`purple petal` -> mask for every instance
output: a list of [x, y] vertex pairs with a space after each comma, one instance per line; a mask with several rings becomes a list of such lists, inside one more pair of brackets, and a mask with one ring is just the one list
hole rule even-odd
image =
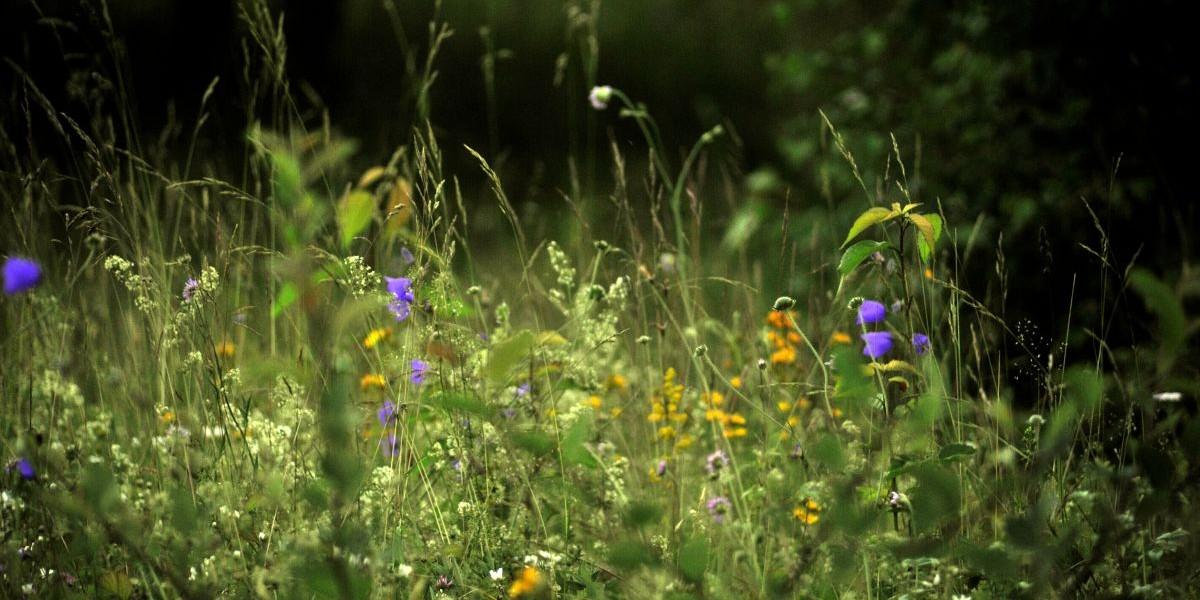
[[855, 323], [860, 325], [877, 323], [883, 321], [886, 316], [886, 307], [880, 302], [872, 300], [864, 300], [858, 309], [858, 315]]
[[865, 333], [860, 336], [864, 343], [863, 354], [873, 359], [877, 359], [885, 355], [892, 350], [893, 344], [891, 332], [871, 332]]
[[930, 349], [930, 339], [925, 333], [914, 333], [911, 341], [917, 355], [923, 355]]
[[42, 274], [40, 266], [36, 263], [30, 260], [18, 257], [10, 257], [5, 262], [3, 268], [3, 275], [4, 283], [3, 290], [5, 294], [12, 295], [30, 290], [41, 282]]

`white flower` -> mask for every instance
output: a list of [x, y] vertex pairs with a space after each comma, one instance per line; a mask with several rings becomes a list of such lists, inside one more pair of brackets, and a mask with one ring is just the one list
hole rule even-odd
[[504, 572], [502, 566], [488, 572], [490, 578], [494, 581], [499, 581], [504, 579]]
[[402, 578], [406, 578], [410, 576], [413, 571], [413, 567], [409, 565], [405, 564], [399, 564], [396, 570], [398, 575]]
[[589, 101], [595, 110], [605, 110], [613, 94], [613, 90], [611, 86], [604, 85], [593, 87], [588, 96]]

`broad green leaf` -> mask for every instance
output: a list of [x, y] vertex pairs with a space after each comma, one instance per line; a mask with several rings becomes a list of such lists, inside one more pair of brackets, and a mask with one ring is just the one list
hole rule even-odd
[[272, 163], [274, 168], [273, 173], [274, 194], [277, 201], [286, 206], [294, 206], [303, 195], [303, 181], [299, 163], [291, 154], [277, 150], [271, 154]]
[[562, 441], [562, 458], [565, 463], [595, 468], [599, 464], [584, 445], [592, 434], [592, 425], [590, 417], [580, 416], [566, 433]]
[[523, 330], [494, 345], [491, 351], [486, 371], [490, 380], [496, 384], [502, 384], [506, 381], [510, 370], [514, 367], [523, 359], [533, 346], [536, 337], [531, 331]]
[[1160, 341], [1158, 359], [1158, 369], [1161, 374], [1170, 369], [1184, 343], [1186, 327], [1186, 316], [1180, 300], [1170, 287], [1144, 269], [1135, 269], [1130, 275], [1130, 283], [1142, 298], [1149, 310], [1157, 317]]
[[846, 276], [861, 264], [867, 258], [876, 252], [880, 252], [892, 246], [887, 242], [868, 240], [864, 240], [858, 242], [847, 248], [843, 254], [839, 263], [838, 270], [839, 275]]
[[702, 582], [704, 573], [707, 569], [708, 557], [708, 548], [705, 539], [701, 536], [696, 536], [683, 543], [679, 550], [678, 559], [680, 573], [689, 581], [696, 583]]
[[530, 452], [536, 456], [542, 456], [548, 454], [554, 450], [555, 445], [554, 440], [545, 434], [537, 431], [514, 431], [510, 436], [514, 444]]
[[637, 528], [656, 522], [662, 517], [663, 511], [662, 507], [658, 504], [647, 501], [636, 501], [631, 503], [624, 515], [624, 521], [627, 526]]
[[861, 214], [855, 221], [850, 229], [846, 238], [842, 245], [843, 247], [865, 230], [871, 226], [894, 217], [897, 214], [893, 211], [882, 207], [872, 207]]
[[278, 316], [299, 298], [299, 293], [298, 288], [293, 282], [287, 282], [281, 286], [273, 303], [271, 309], [271, 314], [273, 318]]
[[925, 216], [920, 214], [913, 213], [907, 215], [908, 220], [915, 225], [921, 234], [921, 238], [918, 239], [918, 245], [921, 239], [932, 249], [935, 243], [933, 230], [933, 226], [929, 219]]
[[912, 473], [916, 480], [916, 486], [909, 494], [912, 504], [912, 524], [918, 532], [928, 531], [940, 523], [957, 517], [961, 502], [961, 494], [958, 477], [944, 467], [926, 464], [912, 470]]
[[486, 417], [490, 414], [489, 408], [482, 402], [476, 398], [463, 392], [445, 391], [433, 395], [431, 399], [431, 403], [447, 411], [460, 411]]
[[918, 238], [918, 250], [922, 261], [927, 262], [932, 254], [933, 247], [940, 238], [943, 228], [943, 222], [941, 216], [933, 213], [922, 215], [930, 224], [932, 228], [932, 232], [933, 244], [929, 243], [924, 236]]
[[338, 207], [337, 219], [341, 235], [341, 244], [347, 248], [356, 236], [369, 226], [374, 215], [376, 203], [373, 195], [363, 190], [354, 190], [344, 196]]

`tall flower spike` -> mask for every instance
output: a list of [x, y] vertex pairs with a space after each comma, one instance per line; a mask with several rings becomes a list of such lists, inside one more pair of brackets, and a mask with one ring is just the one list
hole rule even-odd
[[35, 287], [41, 282], [42, 274], [40, 266], [34, 261], [18, 257], [9, 257], [5, 262], [3, 268], [3, 290], [6, 295], [13, 295], [27, 291]]
[[861, 325], [878, 323], [885, 319], [887, 311], [885, 305], [880, 302], [872, 300], [864, 300], [858, 308], [858, 314], [856, 320], [856, 324]]
[[891, 332], [871, 332], [865, 333], [860, 336], [864, 343], [863, 354], [874, 360], [884, 356], [891, 351], [893, 344]]

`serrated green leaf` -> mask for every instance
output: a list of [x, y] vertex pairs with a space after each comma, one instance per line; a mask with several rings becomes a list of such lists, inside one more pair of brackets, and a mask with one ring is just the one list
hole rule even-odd
[[893, 211], [882, 207], [872, 207], [864, 212], [857, 218], [850, 229], [845, 240], [842, 245], [844, 247], [859, 234], [871, 226], [894, 217], [897, 214]]
[[486, 370], [487, 375], [494, 384], [502, 384], [506, 382], [509, 372], [514, 367], [523, 359], [534, 345], [535, 337], [531, 331], [523, 330], [494, 345], [490, 352], [488, 364]]
[[868, 240], [863, 240], [856, 243], [846, 249], [842, 256], [838, 266], [838, 274], [844, 277], [849, 274], [863, 262], [867, 258], [876, 252], [880, 252], [892, 246], [887, 242]]
[[370, 225], [375, 212], [376, 204], [374, 196], [365, 190], [354, 190], [347, 194], [338, 205], [337, 219], [341, 235], [341, 242], [344, 247], [348, 247], [354, 238]]
[[932, 228], [932, 236], [934, 244], [930, 244], [923, 235], [917, 239], [919, 254], [923, 262], [927, 262], [931, 256], [934, 245], [940, 238], [943, 228], [943, 221], [940, 215], [933, 213], [922, 215], [930, 224]]

